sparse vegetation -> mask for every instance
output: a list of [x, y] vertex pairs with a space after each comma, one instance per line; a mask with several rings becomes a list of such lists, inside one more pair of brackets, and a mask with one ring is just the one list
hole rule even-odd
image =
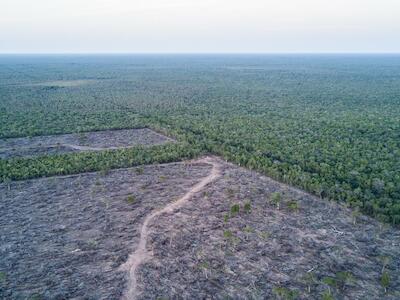
[[299, 210], [299, 203], [295, 200], [291, 200], [287, 202], [287, 206], [290, 211], [298, 212]]
[[328, 294], [331, 295], [332, 293], [331, 289], [336, 287], [337, 282], [336, 282], [335, 278], [327, 276], [328, 277], [323, 277], [321, 281], [322, 281], [322, 283], [326, 285], [328, 289]]
[[302, 278], [302, 280], [307, 287], [307, 291], [310, 295], [312, 287], [316, 284], [317, 284], [318, 281], [314, 273], [312, 272], [307, 272]]
[[7, 277], [5, 272], [0, 272], [0, 284], [5, 282], [6, 281]]
[[258, 234], [261, 239], [266, 240], [270, 237], [270, 233], [266, 231], [261, 231], [263, 232], [259, 232]]
[[229, 220], [229, 214], [225, 214], [224, 217], [224, 221], [226, 224]]
[[203, 262], [199, 264], [199, 268], [203, 271], [205, 277], [208, 278], [208, 275], [210, 267], [208, 262]]
[[244, 211], [249, 214], [251, 211], [251, 203], [250, 201], [246, 201], [244, 205]]
[[92, 249], [94, 249], [98, 246], [98, 242], [94, 239], [89, 239], [87, 242], [88, 247]]
[[384, 289], [385, 293], [387, 293], [387, 291], [390, 285], [390, 277], [389, 272], [385, 270], [386, 271], [383, 271], [380, 282], [381, 282], [381, 284]]
[[234, 204], [231, 206], [230, 213], [231, 217], [233, 217], [239, 214], [240, 210], [240, 205], [238, 204]]
[[383, 273], [388, 265], [390, 264], [392, 260], [390, 256], [381, 256], [380, 258], [382, 265], [382, 270], [381, 272]]
[[126, 199], [126, 201], [130, 204], [132, 204], [136, 202], [136, 197], [133, 195], [129, 195]]
[[247, 225], [246, 226], [243, 230], [245, 234], [246, 238], [246, 240], [248, 240], [250, 236], [250, 234], [254, 232], [254, 230], [251, 226]]
[[353, 284], [355, 281], [355, 279], [352, 273], [345, 271], [340, 271], [342, 272], [337, 272], [334, 277], [327, 276], [327, 277], [322, 278], [322, 283], [326, 285], [328, 288], [329, 294], [331, 294], [331, 289], [334, 288], [338, 290], [342, 290], [342, 291], [349, 285]]
[[284, 287], [274, 287], [273, 290], [274, 293], [278, 299], [287, 300], [294, 300], [298, 298], [299, 294], [300, 293], [296, 290], [292, 290], [288, 288]]
[[230, 231], [229, 230], [225, 230], [223, 233], [224, 238], [227, 239], [231, 239], [233, 237], [233, 233]]
[[278, 192], [274, 192], [273, 194], [272, 192], [271, 199], [272, 202], [276, 207], [278, 209], [280, 208], [281, 198], [282, 198], [280, 193]]
[[327, 290], [323, 292], [322, 295], [322, 300], [334, 300], [334, 299], [333, 295], [332, 295], [330, 290]]
[[335, 274], [336, 278], [336, 285], [338, 289], [344, 290], [346, 287], [347, 286], [353, 284], [355, 281], [355, 279], [352, 273], [345, 271], [340, 271], [342, 272], [338, 272]]

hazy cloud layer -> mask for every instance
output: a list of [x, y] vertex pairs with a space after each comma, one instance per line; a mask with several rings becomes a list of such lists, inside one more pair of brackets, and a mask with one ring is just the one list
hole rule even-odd
[[400, 52], [400, 0], [395, 0], [249, 0], [243, 1], [233, 0], [86, 0], [0, 0], [0, 52]]

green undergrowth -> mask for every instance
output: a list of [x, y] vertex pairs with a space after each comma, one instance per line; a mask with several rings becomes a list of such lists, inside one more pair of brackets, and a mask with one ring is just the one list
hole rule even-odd
[[200, 155], [201, 151], [197, 148], [191, 147], [184, 143], [173, 143], [149, 147], [137, 147], [126, 149], [111, 150], [96, 152], [85, 152], [64, 154], [60, 155], [44, 156], [32, 158], [17, 158], [6, 160], [0, 160], [0, 180], [7, 183], [11, 180], [19, 180], [58, 175], [64, 175], [75, 174], [84, 172], [101, 171], [105, 173], [109, 170], [118, 168], [157, 163], [165, 163], [179, 161], [193, 158]]

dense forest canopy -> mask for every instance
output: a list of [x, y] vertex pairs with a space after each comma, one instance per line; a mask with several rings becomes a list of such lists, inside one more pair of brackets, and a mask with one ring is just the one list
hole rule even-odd
[[[182, 143], [148, 149], [136, 149], [103, 153], [59, 155], [37, 159], [13, 159], [0, 161], [0, 176], [3, 181], [55, 174], [101, 169], [105, 166], [118, 167], [147, 162], [181, 159], [208, 152], [214, 153], [234, 162], [311, 192], [321, 197], [343, 202], [383, 221], [400, 225], [400, 56], [388, 55], [175, 55], [111, 56], [0, 56], [0, 138], [54, 134], [118, 128], [151, 127], [175, 136]], [[156, 154], [157, 158], [152, 160], [144, 157]]]

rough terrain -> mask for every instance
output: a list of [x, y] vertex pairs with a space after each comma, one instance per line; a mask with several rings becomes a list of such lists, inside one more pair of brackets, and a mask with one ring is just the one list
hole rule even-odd
[[[322, 200], [251, 171], [229, 164], [223, 164], [222, 175], [196, 195], [185, 205], [177, 211], [159, 216], [156, 221], [150, 224], [150, 234], [147, 247], [152, 250], [153, 259], [146, 262], [138, 271], [139, 299], [266, 299], [280, 297], [284, 299], [298, 298], [307, 299], [321, 299], [323, 294], [330, 294], [335, 299], [400, 299], [400, 231], [381, 224], [367, 217], [356, 214], [335, 203]], [[390, 274], [391, 281], [387, 295], [381, 285], [382, 268]], [[272, 198], [273, 192], [279, 192], [281, 196], [278, 209]], [[233, 208], [239, 204], [239, 211]]]
[[167, 205], [163, 208], [159, 210], [156, 210], [146, 217], [141, 227], [139, 242], [134, 251], [129, 257], [128, 261], [120, 268], [128, 272], [129, 271], [128, 286], [124, 295], [123, 296], [124, 299], [136, 299], [138, 294], [137, 287], [137, 276], [136, 272], [140, 265], [152, 258], [152, 253], [147, 249], [148, 229], [149, 225], [154, 221], [154, 219], [165, 213], [172, 213], [177, 209], [181, 208], [191, 197], [205, 188], [209, 184], [221, 176], [220, 165], [218, 161], [208, 158], [196, 161], [195, 163], [205, 163], [211, 165], [212, 169], [208, 176], [204, 177], [201, 181], [194, 186], [183, 196], [177, 200]]
[[[15, 299], [36, 295], [46, 299], [245, 299], [319, 299], [330, 294], [335, 299], [400, 299], [400, 231], [370, 218], [353, 213], [345, 207], [310, 195], [256, 173], [215, 158], [204, 160], [151, 166], [113, 171], [108, 174], [91, 173], [74, 176], [33, 180], [0, 185], [1, 235], [0, 269], [2, 273], [0, 298]], [[390, 281], [386, 294], [381, 284], [382, 271], [389, 273]]]
[[6, 159], [16, 157], [25, 157], [49, 154], [57, 154], [70, 152], [87, 151], [96, 151], [107, 150], [130, 147], [141, 145], [145, 146], [162, 144], [168, 142], [174, 142], [171, 138], [167, 137], [147, 128], [135, 129], [113, 130], [89, 132], [48, 136], [37, 136], [29, 138], [18, 138], [0, 139], [0, 158]]
[[138, 242], [140, 226], [147, 215], [182, 196], [201, 178], [207, 176], [211, 169], [210, 165], [202, 163], [194, 165], [177, 163], [111, 171], [110, 174], [90, 173], [73, 176], [49, 178], [16, 182], [6, 185], [0, 185], [0, 299], [28, 299], [34, 297], [48, 299], [117, 299], [121, 296], [126, 284], [126, 273], [118, 271]]

